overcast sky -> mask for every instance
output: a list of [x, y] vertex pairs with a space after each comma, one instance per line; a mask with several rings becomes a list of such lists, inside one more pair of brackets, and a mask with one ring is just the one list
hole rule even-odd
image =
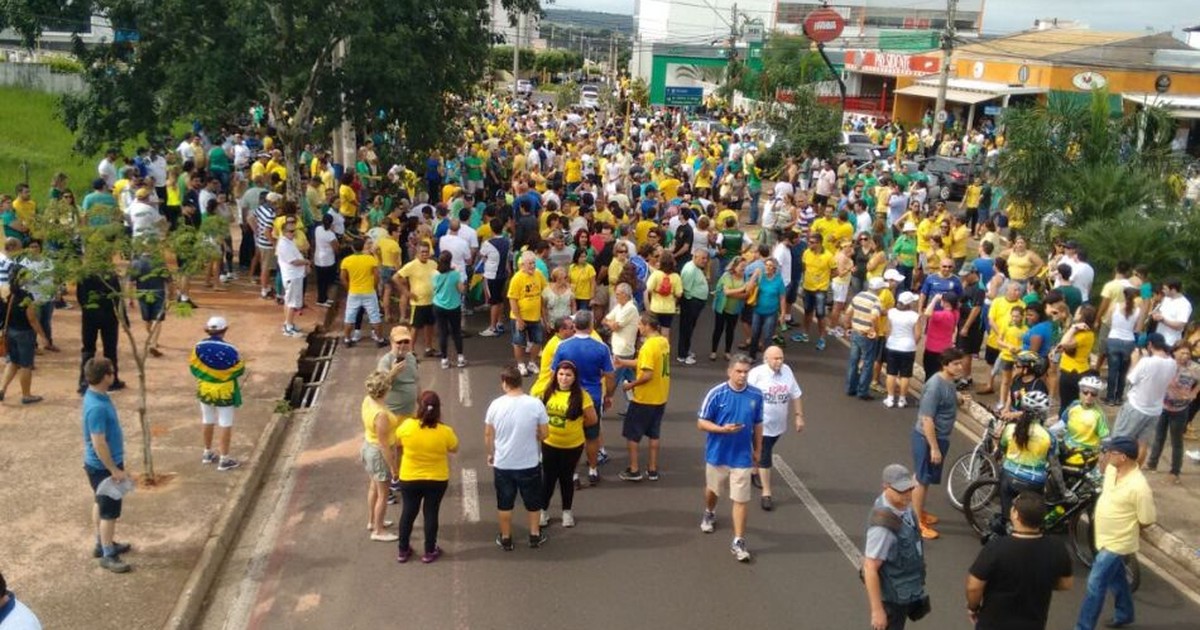
[[[1143, 0], [1139, 2], [1127, 0], [988, 0], [985, 6], [984, 31], [989, 34], [1019, 30], [1030, 27], [1035, 18], [1056, 18], [1083, 21], [1095, 30], [1116, 30], [1139, 31], [1149, 27], [1154, 31], [1178, 31], [1185, 27], [1200, 25], [1200, 3], [1195, 0]], [[628, 14], [633, 12], [634, 0], [557, 0], [550, 6]], [[902, 5], [940, 5], [942, 0], [895, 0]]]

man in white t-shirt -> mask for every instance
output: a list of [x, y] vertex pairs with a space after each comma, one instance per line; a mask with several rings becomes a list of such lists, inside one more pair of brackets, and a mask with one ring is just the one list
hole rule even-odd
[[499, 531], [495, 542], [505, 551], [512, 551], [514, 547], [512, 539], [512, 514], [518, 492], [526, 508], [530, 532], [529, 543], [532, 548], [538, 548], [547, 540], [539, 525], [540, 511], [543, 507], [541, 471], [539, 466], [542, 442], [548, 435], [549, 417], [541, 401], [525, 393], [522, 388], [522, 377], [516, 366], [509, 364], [501, 370], [500, 378], [503, 395], [492, 401], [485, 415], [485, 444], [488, 465], [492, 467], [497, 501]]
[[1192, 311], [1192, 306], [1187, 298], [1181, 293], [1182, 285], [1178, 278], [1170, 278], [1163, 282], [1163, 297], [1159, 306], [1151, 316], [1158, 324], [1157, 330], [1163, 337], [1168, 347], [1174, 346], [1181, 339], [1183, 331], [1191, 317]]
[[309, 263], [304, 257], [294, 240], [297, 227], [295, 219], [289, 216], [282, 228], [282, 237], [276, 243], [275, 252], [280, 272], [280, 279], [284, 288], [284, 307], [285, 321], [283, 327], [283, 335], [291, 337], [303, 335], [294, 324], [295, 313], [303, 307], [303, 292], [304, 280]]
[[764, 402], [763, 413], [762, 446], [759, 460], [751, 478], [752, 485], [762, 489], [761, 506], [764, 511], [774, 510], [770, 477], [773, 447], [778, 439], [787, 431], [789, 414], [793, 417], [795, 430], [800, 433], [805, 425], [801, 399], [802, 392], [790, 367], [785, 364], [783, 350], [777, 346], [769, 346], [763, 354], [763, 363], [751, 369], [747, 378], [747, 383], [761, 390]]
[[151, 192], [145, 188], [139, 188], [134, 195], [134, 201], [126, 209], [129, 224], [134, 238], [155, 236], [161, 238], [165, 233], [166, 221], [154, 206], [147, 203]]
[[448, 232], [440, 238], [438, 243], [440, 252], [451, 252], [451, 266], [465, 276], [467, 267], [471, 261], [471, 250], [469, 244], [460, 234], [461, 221], [456, 218], [451, 220]]
[[[636, 343], [638, 331], [639, 312], [632, 295], [632, 288], [626, 283], [621, 283], [614, 290], [614, 303], [603, 323], [612, 331], [611, 344], [614, 356], [618, 359], [630, 360], [637, 356]], [[620, 387], [623, 382], [635, 380], [633, 368], [623, 367], [616, 371], [614, 378], [616, 387]]]
[[1066, 254], [1065, 261], [1072, 267], [1071, 284], [1080, 290], [1083, 304], [1089, 303], [1089, 297], [1095, 276], [1094, 268], [1087, 262], [1085, 257], [1074, 241], [1069, 241], [1065, 244]]
[[1148, 451], [1148, 442], [1163, 411], [1163, 404], [1166, 392], [1177, 371], [1177, 364], [1170, 354], [1170, 347], [1159, 332], [1148, 335], [1147, 348], [1136, 350], [1133, 355], [1133, 362], [1126, 378], [1128, 385], [1125, 402], [1121, 408], [1113, 426], [1112, 435], [1130, 437], [1138, 441], [1138, 464], [1143, 463]]

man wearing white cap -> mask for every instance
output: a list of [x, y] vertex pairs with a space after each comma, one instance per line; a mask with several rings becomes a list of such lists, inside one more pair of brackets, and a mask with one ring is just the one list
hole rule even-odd
[[[242, 400], [239, 381], [245, 370], [245, 366], [236, 347], [224, 340], [228, 327], [228, 321], [222, 316], [212, 316], [206, 324], [205, 331], [209, 336], [195, 345], [189, 361], [192, 375], [197, 379], [197, 396], [200, 402], [203, 430], [204, 452], [201, 460], [203, 464], [216, 463], [218, 471], [226, 471], [238, 467], [241, 463], [229, 456], [229, 451], [235, 408], [241, 406]], [[212, 447], [215, 427], [220, 428], [216, 452]]]
[[925, 564], [922, 540], [911, 504], [913, 491], [917, 484], [912, 472], [900, 464], [890, 464], [882, 471], [883, 492], [875, 501], [868, 519], [862, 574], [870, 606], [870, 621], [872, 630], [903, 630], [907, 619], [917, 620], [929, 612], [929, 600], [925, 592]]

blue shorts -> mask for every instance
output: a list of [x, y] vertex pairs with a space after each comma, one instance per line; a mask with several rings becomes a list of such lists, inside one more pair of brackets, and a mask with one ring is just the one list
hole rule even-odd
[[914, 471], [916, 479], [921, 485], [940, 485], [944, 464], [948, 455], [949, 439], [937, 439], [938, 447], [942, 455], [942, 463], [935, 465], [931, 462], [928, 444], [925, 435], [913, 430], [911, 439], [914, 464]]
[[497, 507], [499, 511], [511, 511], [514, 507], [518, 492], [527, 511], [535, 511], [541, 509], [542, 493], [541, 473], [540, 466], [521, 470], [493, 469], [494, 475], [494, 482], [497, 498]]
[[826, 297], [827, 293], [824, 291], [815, 291], [803, 290], [803, 305], [806, 315], [811, 312], [818, 319], [824, 318], [826, 314]]
[[[104, 480], [112, 476], [106, 468], [96, 469], [85, 465], [84, 469], [88, 477], [99, 512], [99, 519], [104, 520], [115, 520], [120, 518], [122, 511], [122, 500], [96, 494], [95, 491]], [[117, 468], [124, 470], [123, 464], [119, 464]]]
[[530, 343], [540, 346], [543, 342], [542, 327], [540, 322], [526, 322], [524, 331], [519, 330], [514, 319], [512, 325], [512, 345], [523, 347]]
[[622, 429], [622, 436], [631, 442], [639, 443], [643, 436], [655, 441], [660, 438], [662, 420], [665, 410], [665, 404], [658, 405], [644, 404], [631, 401], [627, 410]]
[[7, 354], [9, 362], [19, 368], [33, 368], [36, 351], [36, 333], [32, 330], [20, 330], [9, 327], [5, 333], [7, 337]]
[[764, 435], [762, 438], [762, 444], [760, 456], [758, 464], [758, 468], [772, 468], [773, 447], [782, 435], [774, 436], [768, 436]]

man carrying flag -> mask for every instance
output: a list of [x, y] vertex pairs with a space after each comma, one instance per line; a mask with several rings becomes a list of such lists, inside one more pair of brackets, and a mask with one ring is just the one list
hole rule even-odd
[[[229, 325], [224, 317], [214, 316], [209, 319], [205, 327], [209, 337], [197, 343], [191, 353], [190, 362], [191, 373], [198, 381], [197, 392], [202, 414], [204, 450], [202, 460], [204, 464], [216, 463], [218, 471], [227, 471], [239, 466], [240, 462], [228, 456], [235, 408], [241, 406], [242, 402], [239, 379], [244, 373], [245, 366], [236, 347], [224, 340]], [[220, 428], [217, 450], [213, 450], [214, 427]]]

